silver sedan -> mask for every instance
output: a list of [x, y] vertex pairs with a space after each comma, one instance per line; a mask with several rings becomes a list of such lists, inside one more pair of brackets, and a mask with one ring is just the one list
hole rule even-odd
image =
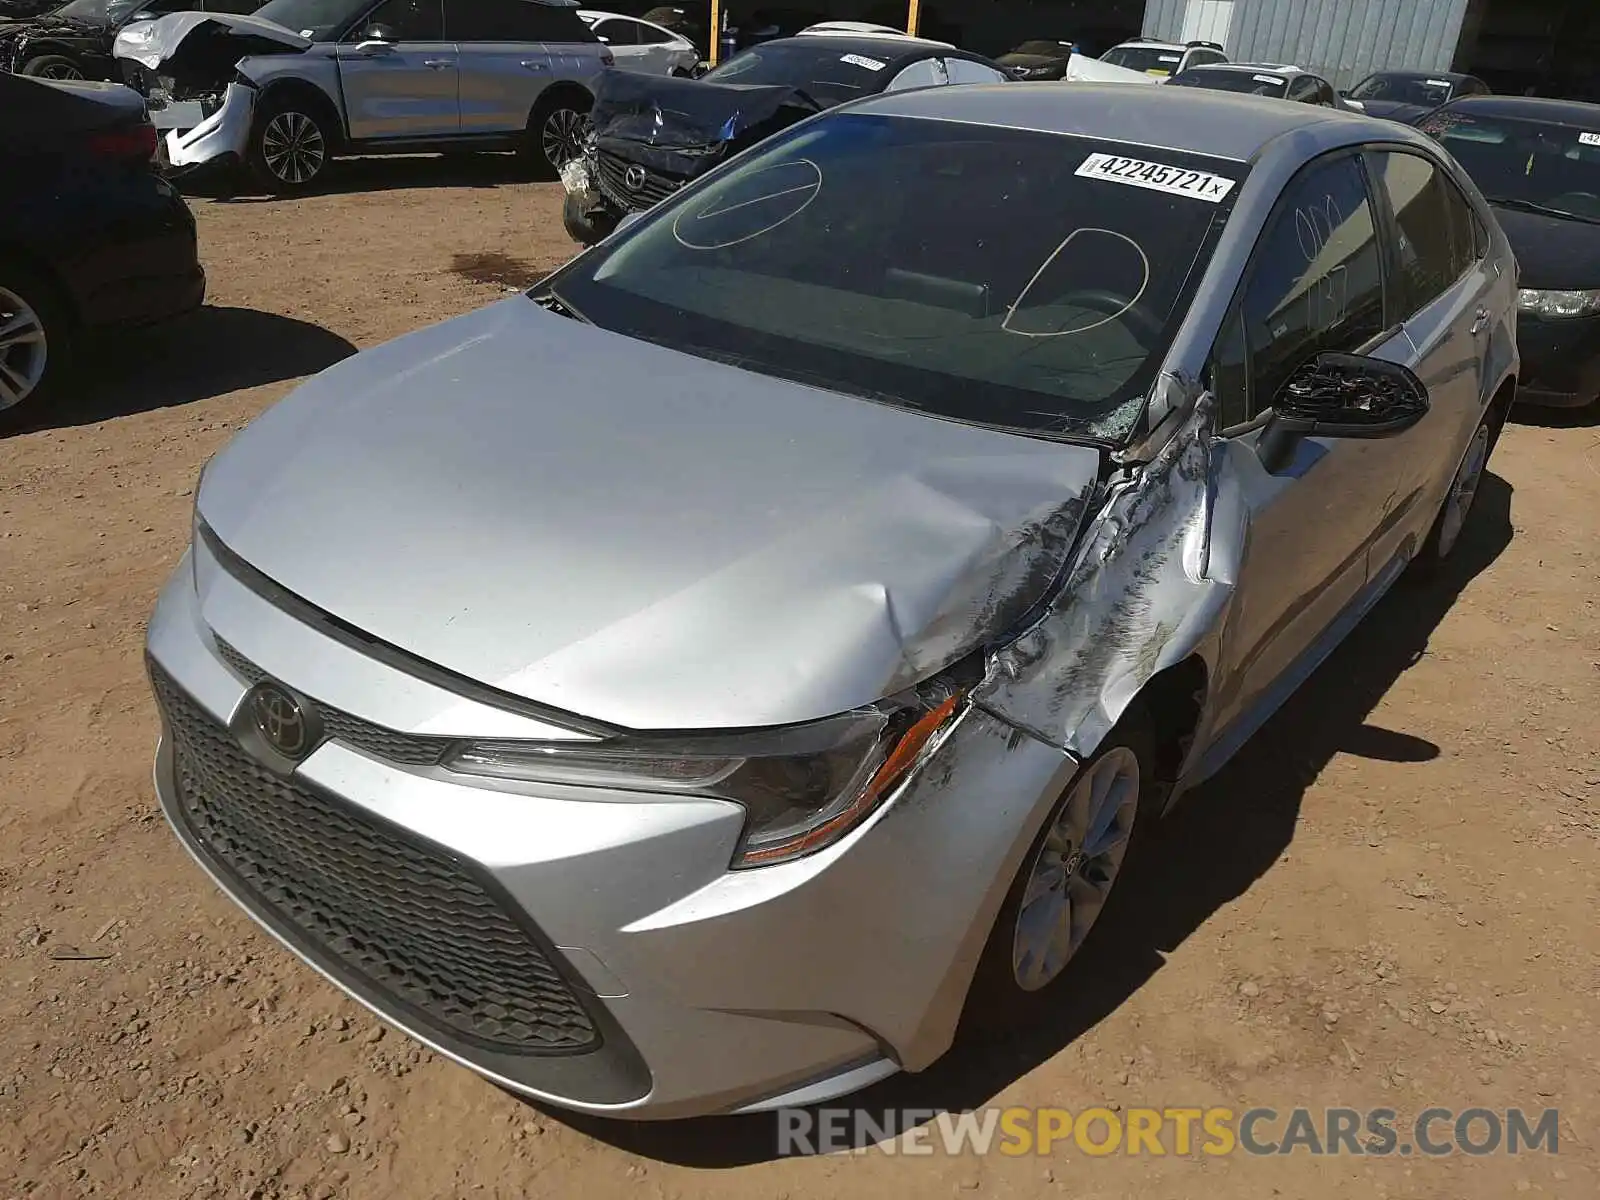
[[961, 1014], [1014, 1022], [1060, 1001], [1053, 987], [1095, 965], [1090, 934], [1112, 888], [1162, 888], [1140, 872], [1141, 845], [1159, 816], [1225, 762], [1396, 581], [1453, 553], [1516, 387], [1515, 269], [1506, 241], [1474, 185], [1424, 135], [1362, 116], [1214, 92], [1045, 84], [921, 89], [846, 105], [797, 125], [705, 176], [522, 294], [344, 360], [259, 417], [209, 464], [197, 493], [194, 541], [150, 621], [149, 668], [164, 720], [155, 780], [172, 827], [216, 883], [317, 970], [400, 1029], [504, 1086], [561, 1106], [624, 1117], [678, 1117], [816, 1102], [934, 1062], [950, 1047]]

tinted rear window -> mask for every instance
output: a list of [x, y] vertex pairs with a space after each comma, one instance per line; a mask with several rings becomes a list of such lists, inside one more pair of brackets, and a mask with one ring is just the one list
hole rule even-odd
[[[1029, 432], [1059, 432], [1116, 441], [1131, 431], [1226, 215], [1245, 167], [1186, 154], [1027, 131], [844, 113], [780, 135], [651, 213], [623, 235], [575, 261], [550, 281], [560, 297], [598, 326], [760, 372], [960, 420]], [[1205, 172], [1217, 176], [1210, 200], [1187, 191]]]
[[1168, 86], [1183, 86], [1283, 98], [1287, 89], [1287, 78], [1266, 72], [1202, 69], [1189, 69], [1172, 78]]
[[896, 69], [894, 58], [869, 45], [861, 48], [836, 43], [818, 47], [805, 38], [765, 44], [744, 51], [708, 73], [705, 78], [716, 82], [765, 85], [778, 84], [799, 87], [824, 104], [835, 104], [880, 91]]

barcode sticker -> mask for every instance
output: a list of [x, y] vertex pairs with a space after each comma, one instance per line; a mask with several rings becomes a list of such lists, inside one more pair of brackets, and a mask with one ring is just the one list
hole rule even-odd
[[1218, 203], [1228, 195], [1235, 181], [1209, 173], [1103, 153], [1090, 154], [1074, 173], [1081, 177], [1097, 179]]

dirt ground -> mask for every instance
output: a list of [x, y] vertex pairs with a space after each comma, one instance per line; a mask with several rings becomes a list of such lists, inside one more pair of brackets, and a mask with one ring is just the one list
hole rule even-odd
[[579, 1120], [528, 1106], [381, 1027], [270, 940], [205, 881], [159, 818], [148, 776], [158, 726], [139, 661], [144, 621], [186, 539], [197, 468], [239, 427], [309, 374], [358, 349], [490, 301], [568, 257], [555, 186], [514, 183], [498, 161], [394, 160], [348, 166], [335, 193], [295, 201], [195, 200], [211, 302], [191, 319], [104, 351], [68, 403], [0, 430], [0, 1196], [297, 1197], [613, 1196], [767, 1198], [962, 1195], [1078, 1197], [1475, 1197], [1600, 1195], [1600, 932], [1596, 926], [1600, 842], [1600, 682], [1600, 431], [1590, 421], [1519, 419], [1499, 447], [1453, 575], [1393, 593], [1227, 771], [1172, 816], [1137, 891], [1107, 915], [1052, 1020], [1001, 1045], [964, 1041], [929, 1073], [894, 1080], [857, 1099], [865, 1107], [1201, 1105], [1561, 1110], [1559, 1152], [1487, 1157], [1088, 1157], [1073, 1147], [1046, 1158], [841, 1156], [775, 1160], [772, 1122], [750, 1118], [647, 1126]]

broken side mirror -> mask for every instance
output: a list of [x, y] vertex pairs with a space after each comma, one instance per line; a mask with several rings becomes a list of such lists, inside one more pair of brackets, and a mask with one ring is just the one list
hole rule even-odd
[[1273, 412], [1258, 438], [1258, 456], [1269, 473], [1280, 473], [1293, 459], [1297, 443], [1306, 437], [1377, 439], [1396, 435], [1415, 426], [1429, 411], [1429, 397], [1424, 383], [1406, 366], [1363, 356], [1327, 353], [1317, 355], [1294, 372], [1274, 399]]

